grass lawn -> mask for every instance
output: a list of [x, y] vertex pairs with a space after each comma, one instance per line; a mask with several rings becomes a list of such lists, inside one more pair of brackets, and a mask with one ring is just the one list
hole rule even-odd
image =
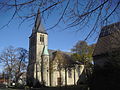
[[88, 90], [88, 87], [86, 85], [82, 85], [78, 86], [79, 85], [76, 85], [72, 86], [68, 86], [56, 87], [48, 87], [38, 88], [34, 88], [30, 90]]

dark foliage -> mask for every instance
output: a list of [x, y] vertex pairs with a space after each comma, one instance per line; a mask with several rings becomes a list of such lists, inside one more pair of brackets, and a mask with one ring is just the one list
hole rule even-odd
[[91, 90], [118, 90], [120, 88], [119, 84], [120, 86], [120, 67], [116, 67], [114, 66], [110, 63], [106, 63], [104, 67], [100, 68], [102, 67], [96, 66], [94, 67], [94, 71], [90, 81], [89, 83], [90, 83]]

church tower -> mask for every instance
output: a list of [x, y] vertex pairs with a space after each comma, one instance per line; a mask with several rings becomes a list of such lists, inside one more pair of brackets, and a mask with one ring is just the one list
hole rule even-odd
[[49, 86], [49, 60], [48, 45], [48, 35], [46, 31], [44, 29], [41, 23], [41, 21], [40, 10], [38, 10], [35, 22], [34, 28], [33, 28], [31, 36], [29, 38], [29, 61], [28, 70], [27, 79], [28, 77], [27, 81], [30, 85], [32, 84], [33, 86], [38, 83], [42, 84], [46, 84], [44, 85]]

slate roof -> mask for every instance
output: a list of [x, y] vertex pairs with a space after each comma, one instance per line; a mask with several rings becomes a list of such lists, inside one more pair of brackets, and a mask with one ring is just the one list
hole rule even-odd
[[77, 62], [71, 58], [72, 53], [68, 52], [66, 52], [55, 50], [49, 50], [50, 60], [54, 61], [58, 53], [59, 54], [61, 55], [63, 59], [65, 64], [70, 67], [72, 67], [76, 64], [81, 64], [83, 63]]
[[102, 29], [99, 37], [103, 37], [111, 34], [118, 30], [120, 30], [120, 22], [116, 22], [118, 23], [114, 23], [103, 27]]
[[47, 34], [47, 33], [44, 28], [41, 22], [41, 18], [40, 11], [39, 8], [37, 14], [34, 27], [32, 31], [34, 32], [32, 33], [38, 32], [42, 33]]
[[116, 22], [118, 23], [114, 23], [107, 26], [104, 26], [101, 30], [98, 41], [94, 50], [93, 55], [94, 56], [105, 54], [115, 50], [118, 48], [120, 48], [120, 22]]

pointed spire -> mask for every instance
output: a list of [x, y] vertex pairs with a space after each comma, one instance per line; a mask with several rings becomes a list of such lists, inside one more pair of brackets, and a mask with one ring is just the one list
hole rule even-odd
[[38, 9], [37, 15], [35, 23], [35, 28], [37, 31], [41, 23], [41, 18], [40, 13], [40, 9]]
[[41, 20], [40, 9], [38, 9], [36, 18], [34, 27], [33, 30], [33, 34], [34, 32], [38, 32], [42, 33], [47, 34], [47, 33], [44, 29], [42, 25]]

